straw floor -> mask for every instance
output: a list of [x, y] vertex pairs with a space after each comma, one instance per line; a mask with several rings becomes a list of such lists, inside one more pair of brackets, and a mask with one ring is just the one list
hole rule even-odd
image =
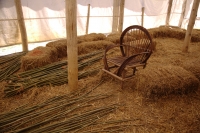
[[[119, 81], [108, 76], [104, 74], [102, 79], [101, 76], [101, 71], [96, 75], [87, 77], [87, 78], [79, 80], [78, 85], [79, 91], [83, 88], [90, 90], [95, 86], [102, 80], [104, 81], [95, 89], [91, 93], [91, 95], [100, 94], [112, 94], [113, 96], [106, 100], [101, 100], [91, 103], [95, 106], [104, 106], [112, 104], [117, 103], [121, 105], [116, 111], [103, 118], [101, 121], [115, 120], [126, 119], [131, 119], [132, 121], [128, 123], [129, 127], [123, 132], [132, 133], [196, 133], [200, 132], [200, 88], [191, 93], [185, 94], [171, 94], [156, 98], [150, 98], [140, 94], [140, 90], [134, 88], [135, 79], [133, 79], [125, 83], [123, 90], [121, 88]], [[186, 69], [192, 75], [200, 72], [200, 64], [196, 64], [200, 59], [200, 42], [191, 43], [189, 47], [189, 53], [182, 53], [181, 50], [183, 44], [183, 40], [179, 40], [174, 38], [155, 38], [154, 41], [156, 41], [156, 50], [150, 58], [147, 66], [144, 70], [140, 70], [142, 74], [145, 70], [155, 65], [155, 68], [160, 65], [166, 66], [169, 65], [179, 67], [182, 69]], [[39, 88], [36, 87], [27, 92], [20, 95], [9, 98], [3, 98], [4, 94], [3, 93], [5, 82], [0, 82], [0, 112], [5, 113], [23, 106], [29, 107], [43, 102], [52, 97], [65, 94], [70, 94], [67, 84], [60, 86], [53, 87], [51, 86], [47, 86]], [[91, 66], [86, 69], [90, 69], [97, 66], [103, 65], [101, 61]], [[192, 67], [196, 66], [194, 72]], [[190, 64], [193, 63], [194, 65]]]

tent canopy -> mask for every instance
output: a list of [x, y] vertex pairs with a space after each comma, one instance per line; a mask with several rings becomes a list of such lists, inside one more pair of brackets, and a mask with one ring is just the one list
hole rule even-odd
[[[27, 34], [28, 42], [39, 42], [62, 38], [66, 38], [66, 28], [65, 5], [65, 1], [63, 0], [21, 0], [23, 12]], [[95, 0], [77, 0], [77, 34], [81, 35], [85, 34], [86, 30], [88, 6], [90, 3], [90, 20], [88, 29], [88, 33], [112, 33], [113, 15], [113, 0], [103, 0], [99, 1]], [[169, 0], [147, 0], [149, 1], [141, 0], [125, 0], [124, 13], [123, 29], [131, 25], [141, 25], [141, 17], [142, 7], [145, 7], [144, 14], [144, 21], [143, 26], [146, 28], [151, 28], [158, 27], [161, 25], [165, 25], [165, 22], [167, 14], [168, 4]], [[0, 0], [0, 47], [10, 45], [21, 43], [21, 37], [17, 19], [17, 14], [16, 12], [14, 0]], [[173, 1], [169, 23], [169, 25], [178, 26], [178, 25], [182, 10], [183, 0], [173, 0]], [[181, 27], [182, 28], [186, 29], [188, 23], [191, 10], [193, 2], [193, 0], [187, 0], [184, 18]], [[195, 23], [194, 28], [200, 28], [200, 11], [199, 9]]]

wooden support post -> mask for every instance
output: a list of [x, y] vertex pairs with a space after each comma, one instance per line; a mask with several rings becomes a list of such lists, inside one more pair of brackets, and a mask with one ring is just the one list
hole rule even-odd
[[17, 15], [18, 22], [20, 30], [22, 43], [22, 50], [24, 51], [28, 51], [28, 47], [27, 34], [24, 20], [23, 13], [22, 9], [21, 0], [15, 0], [15, 4]]
[[180, 27], [181, 29], [182, 24], [185, 14], [186, 6], [187, 0], [184, 0], [183, 3], [182, 7], [182, 11], [179, 21], [178, 27]]
[[118, 32], [119, 20], [120, 5], [120, 0], [113, 0], [113, 15], [112, 30], [113, 34], [114, 32]]
[[169, 0], [167, 13], [166, 22], [166, 26], [169, 26], [169, 22], [171, 11], [173, 0]]
[[121, 32], [122, 32], [123, 28], [124, 14], [124, 10], [125, 0], [121, 0], [120, 3], [120, 15], [119, 24], [118, 31]]
[[66, 0], [66, 22], [67, 40], [67, 47], [68, 65], [68, 82], [70, 91], [74, 91], [77, 90], [78, 86], [78, 55], [77, 38], [77, 1], [75, 0]]
[[194, 25], [197, 15], [199, 5], [200, 1], [200, 0], [194, 0], [192, 10], [190, 15], [189, 22], [187, 27], [186, 36], [185, 34], [184, 45], [182, 51], [184, 52], [188, 52], [188, 49], [191, 38], [192, 32]]
[[86, 34], [88, 34], [89, 23], [90, 13], [90, 4], [88, 4], [88, 8], [87, 19], [86, 30]]
[[141, 22], [141, 26], [145, 25], [144, 24], [144, 13], [145, 7], [142, 7], [142, 11]]

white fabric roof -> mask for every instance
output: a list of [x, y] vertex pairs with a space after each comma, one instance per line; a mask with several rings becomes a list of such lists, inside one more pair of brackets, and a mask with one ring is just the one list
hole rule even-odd
[[[65, 0], [21, 0], [27, 33], [29, 43], [30, 42], [34, 42], [43, 41], [61, 38], [66, 38], [66, 33], [65, 4]], [[77, 0], [77, 31], [78, 35], [83, 35], [86, 31], [86, 25], [88, 5], [89, 4], [91, 5], [90, 12], [89, 33], [112, 33], [113, 9], [113, 0]], [[144, 19], [144, 28], [151, 28], [158, 27], [161, 25], [165, 25], [166, 18], [168, 5], [168, 0], [125, 0], [124, 20], [123, 29], [131, 25], [141, 25], [141, 8], [145, 6]], [[19, 43], [21, 43], [20, 31], [19, 31], [16, 12], [14, 4], [14, 0], [0, 0], [0, 46], [4, 46]], [[174, 26], [178, 26], [179, 21], [182, 9], [183, 0], [173, 0], [173, 4], [171, 12], [170, 22], [169, 24]], [[182, 27], [186, 29], [188, 22], [193, 2], [193, 0], [187, 0], [187, 5]], [[198, 10], [198, 13], [194, 28], [200, 28], [200, 10]]]

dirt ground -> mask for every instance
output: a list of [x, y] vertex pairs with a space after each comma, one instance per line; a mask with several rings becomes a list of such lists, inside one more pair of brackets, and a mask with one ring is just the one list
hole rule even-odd
[[[79, 80], [78, 85], [79, 90], [85, 88], [89, 90], [93, 88], [97, 85], [99, 86], [91, 92], [91, 95], [100, 94], [110, 94], [113, 96], [106, 100], [99, 100], [93, 103], [94, 106], [103, 106], [111, 104], [117, 103], [121, 105], [116, 111], [110, 114], [102, 120], [129, 119], [133, 120], [129, 123], [130, 127], [123, 131], [125, 132], [136, 133], [196, 133], [200, 132], [200, 89], [193, 93], [190, 93], [186, 95], [169, 95], [154, 99], [147, 98], [140, 94], [140, 91], [134, 89], [134, 79], [126, 82], [123, 89], [121, 89], [120, 82], [116, 79], [104, 74], [100, 71], [97, 75], [90, 76], [86, 78]], [[159, 63], [164, 65], [169, 64], [177, 66], [181, 66], [186, 61], [200, 58], [200, 42], [190, 44], [188, 53], [182, 53], [183, 40], [179, 40], [174, 38], [155, 38], [154, 40], [157, 42], [156, 49], [148, 61], [147, 69], [149, 65]], [[4, 98], [4, 87], [7, 82], [0, 82], [0, 113], [6, 113], [13, 110], [25, 105], [27, 107], [31, 106], [36, 105], [43, 102], [52, 97], [66, 94], [70, 94], [67, 83], [61, 86], [57, 86], [53, 87], [52, 86], [36, 87], [22, 94], [12, 97], [8, 98]], [[89, 68], [101, 65], [103, 67], [102, 61], [100, 61], [92, 66], [88, 66]]]

